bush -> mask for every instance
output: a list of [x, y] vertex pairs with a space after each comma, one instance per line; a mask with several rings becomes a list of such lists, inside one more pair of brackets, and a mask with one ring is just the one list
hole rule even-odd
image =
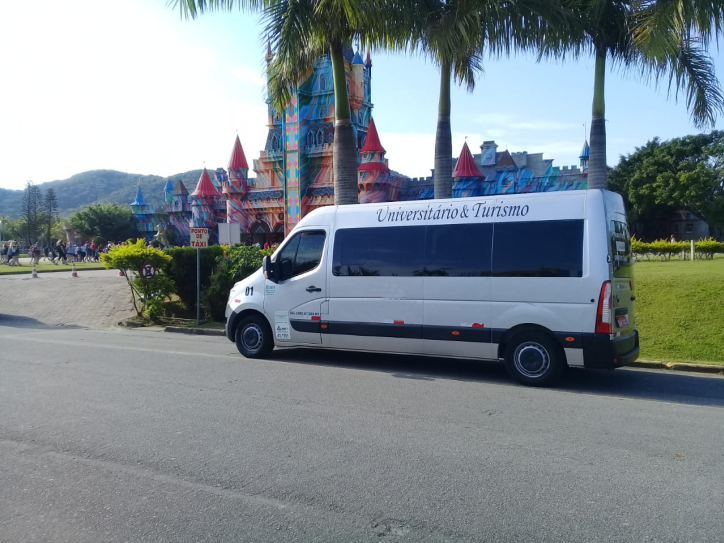
[[[188, 247], [177, 247], [162, 251], [170, 257], [169, 263], [164, 270], [174, 281], [176, 285], [176, 291], [181, 301], [189, 307], [193, 307], [196, 302], [196, 288], [197, 280], [196, 273], [197, 269], [196, 248]], [[210, 279], [219, 259], [223, 254], [224, 248], [218, 245], [200, 249], [201, 263], [200, 267], [201, 275], [201, 287], [202, 291], [209, 285]]]
[[[153, 317], [158, 316], [164, 300], [172, 294], [175, 288], [174, 281], [163, 272], [165, 268], [171, 260], [170, 256], [157, 249], [147, 247], [145, 240], [139, 239], [135, 242], [130, 242], [112, 247], [108, 253], [101, 254], [101, 260], [105, 268], [118, 269], [123, 272], [131, 291], [134, 308], [139, 316], [144, 313]], [[156, 269], [156, 275], [149, 279], [141, 277], [142, 270], [148, 263]], [[137, 298], [140, 302], [140, 308], [137, 302]]]
[[695, 253], [698, 255], [697, 258], [709, 259], [713, 259], [715, 254], [724, 254], [724, 243], [716, 241], [714, 238], [708, 237], [695, 242]]
[[209, 286], [203, 292], [202, 299], [205, 310], [212, 320], [223, 321], [225, 317], [225, 309], [230, 290], [236, 282], [254, 273], [261, 265], [264, 257], [273, 253], [274, 249], [261, 249], [257, 246], [236, 245], [228, 249], [227, 255], [219, 258], [216, 269], [211, 277]]

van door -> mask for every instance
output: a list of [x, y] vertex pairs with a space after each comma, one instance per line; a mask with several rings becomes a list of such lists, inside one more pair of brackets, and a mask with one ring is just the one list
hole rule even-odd
[[611, 263], [612, 328], [614, 338], [627, 336], [633, 333], [635, 328], [635, 317], [633, 263], [631, 241], [625, 214], [608, 211], [609, 259]]
[[362, 221], [356, 220], [356, 215], [374, 209], [367, 206], [349, 206], [361, 208], [338, 213], [336, 219], [329, 294], [329, 323], [323, 323], [329, 336], [329, 345], [335, 348], [398, 353], [422, 353], [423, 303], [423, 264], [425, 225], [403, 226], [357, 227]]
[[273, 326], [276, 344], [321, 344], [320, 326], [321, 316], [321, 307], [326, 298], [327, 287], [326, 268], [325, 264], [328, 228], [315, 226], [295, 232], [280, 249], [272, 263], [279, 276], [275, 283], [265, 278], [264, 310]]
[[492, 317], [491, 312], [491, 264], [493, 221], [456, 224], [428, 224], [426, 236], [424, 289], [424, 326], [425, 352], [432, 355], [455, 356], [485, 359], [498, 358], [491, 342]]

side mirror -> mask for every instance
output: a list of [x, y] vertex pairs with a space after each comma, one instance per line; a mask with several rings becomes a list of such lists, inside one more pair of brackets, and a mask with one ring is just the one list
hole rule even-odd
[[263, 260], [263, 270], [265, 278], [275, 283], [277, 282], [275, 271], [275, 267], [271, 260], [270, 256], [266, 255]]

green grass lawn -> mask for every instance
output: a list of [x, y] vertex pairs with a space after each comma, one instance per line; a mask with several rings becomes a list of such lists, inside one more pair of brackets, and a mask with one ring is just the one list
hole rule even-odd
[[636, 262], [635, 269], [636, 320], [640, 334], [641, 359], [669, 362], [695, 362], [724, 365], [724, 259], [719, 258], [711, 261]]
[[[0, 275], [19, 274], [30, 274], [32, 269], [31, 265], [25, 264], [18, 266], [11, 266], [0, 264]], [[62, 271], [70, 273], [72, 268], [70, 264], [65, 265], [61, 264], [55, 265], [46, 261], [40, 263], [36, 268], [39, 273], [45, 271]], [[76, 263], [77, 270], [82, 270], [105, 269], [101, 263]]]

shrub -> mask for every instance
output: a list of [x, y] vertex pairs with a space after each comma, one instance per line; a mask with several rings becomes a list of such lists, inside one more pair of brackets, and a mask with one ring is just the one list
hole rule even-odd
[[[194, 306], [196, 302], [197, 267], [196, 248], [188, 247], [176, 247], [162, 251], [171, 258], [164, 271], [176, 282], [176, 292], [183, 303], [190, 307]], [[210, 279], [217, 263], [217, 259], [223, 256], [223, 247], [217, 245], [200, 249], [201, 290], [209, 286]]]
[[216, 269], [211, 277], [209, 286], [203, 292], [202, 299], [205, 310], [212, 320], [222, 321], [225, 317], [225, 309], [230, 290], [236, 282], [254, 273], [261, 265], [264, 257], [273, 253], [274, 249], [261, 249], [257, 246], [235, 245], [228, 249], [228, 254], [219, 258]]
[[715, 254], [724, 254], [724, 243], [716, 241], [714, 238], [708, 237], [695, 242], [695, 252], [698, 256], [698, 258], [709, 259], [713, 259]]
[[[135, 242], [130, 242], [112, 247], [108, 253], [101, 254], [101, 261], [106, 268], [118, 269], [123, 272], [131, 291], [134, 308], [139, 316], [145, 312], [149, 316], [157, 316], [164, 300], [173, 293], [175, 286], [173, 280], [164, 273], [165, 268], [172, 259], [162, 251], [147, 246], [145, 240], [139, 239]], [[148, 263], [156, 269], [156, 275], [149, 279], [141, 277], [141, 271]], [[136, 300], [140, 302], [140, 308]]]

